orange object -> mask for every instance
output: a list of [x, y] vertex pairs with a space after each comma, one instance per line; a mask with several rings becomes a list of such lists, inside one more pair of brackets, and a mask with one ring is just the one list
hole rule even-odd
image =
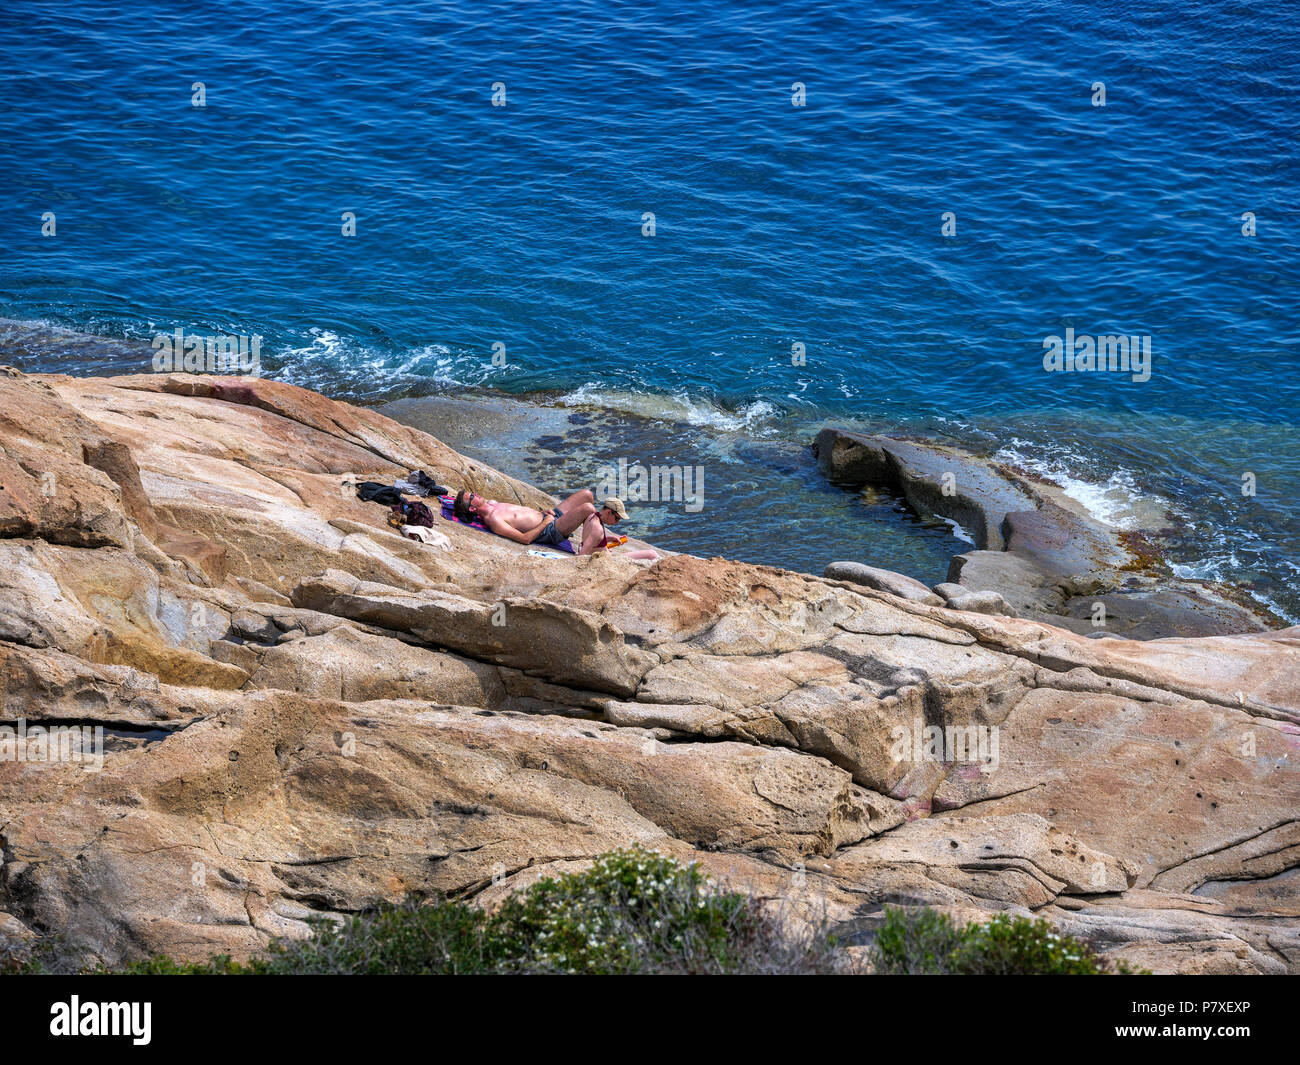
[[628, 540], [627, 536], [619, 536], [617, 537], [607, 538], [604, 544], [604, 548], [608, 550], [626, 543]]

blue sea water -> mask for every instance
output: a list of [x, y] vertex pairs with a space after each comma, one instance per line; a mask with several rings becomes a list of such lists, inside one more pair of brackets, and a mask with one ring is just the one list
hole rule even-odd
[[[1183, 573], [1233, 581], [1300, 618], [1300, 455], [1297, 448], [1300, 162], [1294, 128], [1300, 79], [1300, 13], [1287, 4], [1043, 2], [698, 5], [687, 3], [129, 3], [119, 10], [78, 0], [16, 1], [0, 11], [0, 310], [5, 358], [32, 370], [143, 372], [156, 332], [260, 334], [266, 372], [360, 402], [479, 388], [620, 408], [671, 422], [682, 441], [705, 431], [801, 441], [828, 422], [938, 434], [1056, 476], [1100, 514], [1122, 524], [1135, 502], [1157, 500], [1174, 515], [1170, 552]], [[1150, 336], [1152, 377], [1044, 371], [1043, 339], [1065, 332]], [[1257, 495], [1241, 494], [1243, 474], [1255, 474]], [[356, 215], [355, 236], [342, 235], [344, 211]], [[56, 235], [41, 235], [45, 212], [56, 215]], [[745, 526], [735, 508], [716, 519]]]

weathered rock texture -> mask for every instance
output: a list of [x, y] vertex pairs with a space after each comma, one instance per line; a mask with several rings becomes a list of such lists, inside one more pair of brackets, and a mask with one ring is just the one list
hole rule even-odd
[[[847, 582], [680, 554], [646, 565], [619, 556], [553, 559], [446, 522], [450, 553], [400, 538], [346, 485], [422, 468], [441, 481], [516, 500], [548, 498], [386, 418], [281, 383], [181, 376], [85, 379], [0, 375], [0, 723], [102, 725], [110, 732], [103, 767], [0, 761], [0, 937], [58, 934], [67, 950], [109, 963], [162, 950], [180, 958], [257, 952], [275, 935], [305, 935], [311, 916], [345, 913], [410, 892], [446, 892], [490, 901], [511, 888], [634, 840], [701, 863], [714, 875], [798, 914], [827, 915], [846, 935], [869, 932], [886, 904], [935, 904], [966, 916], [1006, 909], [1039, 912], [1115, 954], [1160, 971], [1300, 971], [1300, 772], [1300, 631], [1201, 639], [1093, 641], [1036, 621], [964, 611]], [[918, 750], [925, 725], [949, 729], [941, 746]]]

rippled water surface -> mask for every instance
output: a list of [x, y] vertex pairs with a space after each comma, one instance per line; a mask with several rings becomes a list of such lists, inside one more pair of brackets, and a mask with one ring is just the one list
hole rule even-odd
[[[1177, 515], [1170, 553], [1185, 574], [1234, 580], [1300, 618], [1300, 459], [1296, 445], [1300, 226], [1295, 125], [1300, 69], [1300, 17], [1290, 5], [1041, 3], [702, 6], [697, 4], [132, 4], [121, 10], [68, 0], [9, 4], [0, 15], [0, 203], [0, 344], [24, 368], [82, 373], [146, 370], [155, 332], [260, 334], [266, 372], [366, 403], [481, 388], [649, 418], [667, 426], [680, 460], [709, 464], [709, 540], [760, 543], [773, 507], [766, 478], [815, 476], [803, 460], [763, 465], [754, 455], [788, 454], [827, 421], [938, 434], [1049, 473], [1119, 525], [1153, 498]], [[1151, 337], [1152, 379], [1043, 371], [1043, 338], [1065, 331]], [[885, 525], [852, 550], [881, 565], [925, 566]], [[752, 462], [762, 493], [724, 490]], [[641, 446], [635, 433], [589, 439], [594, 449]], [[342, 213], [356, 214], [356, 236], [341, 235]], [[1258, 495], [1241, 495], [1242, 474], [1256, 475]], [[41, 236], [43, 213], [55, 213], [56, 236]], [[203, 82], [207, 106], [192, 106], [193, 83]]]

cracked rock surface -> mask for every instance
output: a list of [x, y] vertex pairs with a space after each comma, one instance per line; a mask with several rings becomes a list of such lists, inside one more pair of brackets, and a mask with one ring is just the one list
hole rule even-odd
[[881, 575], [874, 586], [683, 554], [641, 564], [619, 555], [557, 559], [445, 522], [449, 553], [403, 539], [385, 525], [386, 509], [357, 501], [347, 483], [424, 469], [439, 481], [534, 505], [550, 498], [387, 418], [280, 382], [181, 375], [88, 379], [0, 374], [0, 724], [103, 726], [109, 738], [99, 773], [77, 763], [0, 762], [0, 938], [57, 933], [70, 951], [110, 964], [160, 951], [182, 959], [257, 952], [274, 936], [307, 934], [306, 920], [416, 893], [446, 892], [491, 904], [511, 889], [635, 841], [673, 854], [793, 915], [828, 916], [849, 940], [870, 930], [886, 904], [940, 906], [963, 918], [1004, 910], [1040, 913], [1113, 955], [1161, 972], [1300, 972], [1300, 630], [1146, 641], [1088, 639], [1043, 621], [957, 610]]

